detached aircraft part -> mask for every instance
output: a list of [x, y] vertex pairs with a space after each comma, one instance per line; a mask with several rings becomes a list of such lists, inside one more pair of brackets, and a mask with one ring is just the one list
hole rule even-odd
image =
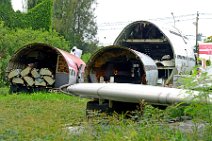
[[[109, 83], [94, 83], [96, 84], [88, 83], [78, 83], [80, 84], [75, 84], [70, 86], [67, 88], [68, 92], [72, 93], [75, 95], [82, 97], [88, 98], [105, 99], [113, 101], [137, 103], [141, 102], [141, 100], [146, 100], [144, 101], [154, 105], [169, 105], [182, 102], [189, 103], [194, 100], [196, 100], [200, 102], [202, 99], [198, 99], [198, 93], [193, 91], [192, 93], [187, 90], [178, 89], [174, 88], [170, 88], [155, 86], [136, 84], [131, 84]], [[212, 95], [210, 94], [207, 100], [202, 102], [207, 102], [212, 104]]]
[[83, 76], [84, 72], [85, 64], [81, 59], [74, 55], [58, 48], [52, 47], [51, 45], [40, 43], [34, 43], [25, 46], [17, 51], [12, 57], [9, 62], [7, 69], [7, 77], [11, 85], [12, 92], [17, 92], [23, 89], [31, 91], [37, 89], [46, 89], [58, 88], [65, 84], [73, 84], [79, 82], [84, 81], [84, 78], [78, 76]]
[[166, 85], [173, 84], [173, 76], [177, 74], [184, 74], [191, 71], [194, 66], [196, 62], [192, 43], [191, 45], [189, 41], [177, 28], [166, 25], [162, 25], [158, 23], [154, 22], [146, 21], [136, 21], [126, 26], [116, 39], [114, 43], [115, 46], [123, 46], [137, 51], [147, 55], [153, 60], [157, 66], [158, 72], [158, 81], [161, 86]]
[[94, 83], [101, 82], [109, 82], [111, 77], [114, 79], [114, 82], [121, 83], [128, 83], [141, 84], [156, 85], [158, 76], [158, 72], [157, 67], [154, 61], [148, 56], [144, 54], [129, 48], [122, 47], [116, 46], [109, 46], [101, 49], [96, 53], [95, 53], [87, 64], [86, 71], [86, 76], [88, 80], [88, 82]]
[[[190, 95], [186, 93], [186, 91], [173, 88], [168, 88], [168, 86], [173, 86], [174, 77], [180, 74], [185, 74], [191, 71], [195, 65], [196, 61], [194, 56], [193, 47], [188, 40], [179, 30], [174, 27], [167, 27], [154, 22], [146, 21], [137, 21], [126, 26], [116, 39], [113, 45], [101, 48], [93, 55], [87, 64], [85, 74], [85, 78], [89, 84], [75, 84], [68, 87], [68, 92], [84, 97], [95, 99], [94, 104], [98, 103], [98, 101], [105, 101], [113, 103], [120, 102], [137, 103], [142, 99], [154, 105], [167, 105], [180, 102], [183, 102], [187, 100], [191, 100], [195, 95]], [[109, 83], [114, 82], [116, 83]]]

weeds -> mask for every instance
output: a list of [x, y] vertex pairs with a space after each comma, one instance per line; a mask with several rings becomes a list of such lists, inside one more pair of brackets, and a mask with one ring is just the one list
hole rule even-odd
[[[187, 116], [192, 117], [193, 126], [192, 131], [192, 135], [189, 137], [193, 140], [205, 140], [209, 141], [212, 140], [212, 105], [209, 101], [209, 97], [211, 96], [212, 88], [212, 77], [207, 75], [207, 73], [204, 73], [198, 77], [194, 76], [184, 78], [180, 80], [182, 84], [182, 88], [194, 90], [199, 92], [199, 95], [193, 99], [190, 104], [185, 106], [180, 104], [176, 106], [169, 107], [168, 113], [167, 113], [169, 116], [175, 114], [175, 116]], [[205, 127], [203, 129], [199, 129], [201, 124]]]
[[65, 138], [69, 138], [62, 129], [63, 124], [81, 122], [84, 118], [84, 106], [85, 100], [80, 99], [76, 97], [72, 97], [61, 94], [52, 94], [40, 93], [30, 94], [8, 95], [0, 95], [0, 124], [1, 122], [0, 131], [0, 140], [16, 140], [20, 141], [25, 140], [62, 140]]
[[[119, 114], [114, 112], [111, 116], [104, 113], [100, 114], [92, 119], [87, 119], [85, 115], [85, 109], [87, 100], [61, 94], [51, 93], [52, 94], [42, 93], [11, 95], [7, 94], [8, 88], [0, 89], [0, 140], [4, 141], [9, 140], [31, 140], [35, 141], [46, 140], [52, 141], [65, 140], [77, 141], [80, 140], [117, 141], [123, 140], [130, 141], [162, 141], [166, 140], [177, 141], [196, 141], [201, 140], [208, 141], [212, 141], [212, 105], [207, 103], [207, 99], [212, 89], [208, 86], [203, 89], [198, 89], [198, 87], [192, 83], [192, 87], [188, 84], [183, 86], [187, 88], [200, 90], [201, 94], [199, 98], [205, 99], [206, 103], [198, 103], [194, 101], [190, 104], [185, 105], [183, 102], [176, 105], [170, 106], [163, 110], [154, 107], [142, 101], [138, 109], [130, 113], [126, 113]], [[70, 131], [69, 127], [73, 127], [77, 132]], [[190, 83], [189, 81], [185, 81], [186, 83]]]

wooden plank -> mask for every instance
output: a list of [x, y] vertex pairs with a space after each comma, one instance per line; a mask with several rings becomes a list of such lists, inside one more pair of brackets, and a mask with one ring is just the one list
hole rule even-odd
[[36, 78], [35, 81], [35, 86], [46, 86], [46, 82], [42, 79], [40, 78]]
[[14, 77], [16, 77], [20, 75], [21, 71], [21, 69], [16, 69], [12, 70], [10, 73], [9, 71], [8, 78], [10, 79]]
[[32, 76], [35, 78], [39, 78], [40, 76], [39, 72], [38, 74], [38, 70], [39, 69], [33, 68], [31, 72]]
[[23, 77], [29, 74], [32, 68], [28, 66], [29, 67], [27, 67], [23, 70], [21, 72], [21, 76]]
[[52, 72], [47, 68], [41, 68], [39, 73], [41, 74], [39, 75], [48, 76], [52, 76]]
[[49, 85], [53, 85], [55, 81], [52, 77], [48, 76], [44, 76], [43, 78], [48, 84]]
[[23, 77], [23, 78], [27, 84], [29, 86], [33, 86], [35, 82], [34, 82], [33, 78], [29, 76], [27, 76]]
[[15, 77], [12, 79], [12, 83], [15, 84], [20, 84], [24, 85], [24, 80], [21, 78]]

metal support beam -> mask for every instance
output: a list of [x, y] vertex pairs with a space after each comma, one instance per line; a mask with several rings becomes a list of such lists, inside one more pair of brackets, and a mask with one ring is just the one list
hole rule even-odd
[[198, 28], [199, 14], [197, 10], [196, 23], [196, 42], [195, 46], [196, 48], [197, 58], [199, 58], [199, 54], [198, 41]]

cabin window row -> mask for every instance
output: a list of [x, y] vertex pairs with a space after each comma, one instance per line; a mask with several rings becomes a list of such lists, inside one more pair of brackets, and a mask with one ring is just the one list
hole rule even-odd
[[178, 60], [179, 59], [186, 60], [195, 61], [195, 59], [193, 58], [188, 57], [180, 55], [177, 55]]

